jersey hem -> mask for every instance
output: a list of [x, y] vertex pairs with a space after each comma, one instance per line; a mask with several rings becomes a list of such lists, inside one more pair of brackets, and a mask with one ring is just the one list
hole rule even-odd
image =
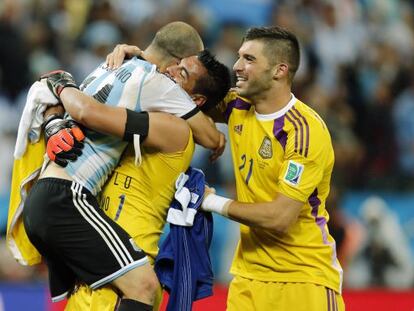
[[267, 282], [275, 282], [298, 283], [311, 283], [319, 285], [324, 286], [333, 290], [339, 294], [342, 294], [340, 284], [335, 285], [324, 280], [319, 279], [315, 278], [316, 279], [296, 278], [273, 277], [265, 277], [255, 276], [248, 273], [243, 273], [234, 269], [230, 269], [230, 273], [234, 275], [249, 279]]

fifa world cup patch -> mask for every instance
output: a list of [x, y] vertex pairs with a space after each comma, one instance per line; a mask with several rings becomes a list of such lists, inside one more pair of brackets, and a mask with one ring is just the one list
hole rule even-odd
[[304, 170], [304, 166], [301, 164], [294, 161], [290, 160], [284, 177], [284, 181], [291, 185], [296, 186], [299, 184], [302, 175]]

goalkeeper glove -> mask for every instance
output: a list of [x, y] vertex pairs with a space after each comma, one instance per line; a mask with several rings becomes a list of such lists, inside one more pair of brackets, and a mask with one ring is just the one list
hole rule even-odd
[[72, 120], [67, 120], [57, 116], [51, 116], [46, 122], [44, 127], [45, 131], [45, 136], [47, 144], [46, 149], [48, 157], [57, 164], [64, 167], [68, 164], [68, 161], [74, 161], [82, 154], [83, 142], [85, 137], [82, 131], [78, 126], [76, 122]]
[[79, 89], [72, 75], [68, 72], [61, 70], [55, 70], [42, 75], [39, 80], [45, 79], [48, 87], [57, 99], [60, 99], [60, 95], [64, 88], [69, 87], [73, 87]]

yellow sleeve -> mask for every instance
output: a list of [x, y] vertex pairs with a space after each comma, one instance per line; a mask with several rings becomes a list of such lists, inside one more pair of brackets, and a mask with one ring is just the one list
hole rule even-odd
[[45, 151], [45, 145], [43, 137], [40, 141], [34, 144], [29, 144], [25, 153], [21, 159], [14, 160], [9, 208], [8, 212], [7, 235], [6, 234], [7, 245], [11, 251], [15, 259], [24, 265], [33, 265], [41, 262], [41, 256], [29, 240], [25, 231], [21, 215], [22, 213], [24, 201], [33, 183], [37, 178], [40, 172], [43, 163]]
[[310, 140], [309, 148], [309, 152], [306, 156], [294, 151], [294, 138], [288, 139], [286, 147], [285, 158], [280, 170], [280, 175], [278, 176], [279, 190], [281, 193], [291, 198], [302, 202], [306, 202], [317, 186], [321, 183], [327, 163], [327, 160], [331, 151], [328, 139], [325, 135], [319, 135]]

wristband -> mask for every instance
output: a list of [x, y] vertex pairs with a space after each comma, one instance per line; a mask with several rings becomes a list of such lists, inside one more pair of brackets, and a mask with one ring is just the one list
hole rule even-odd
[[217, 213], [226, 217], [228, 217], [228, 208], [229, 206], [233, 200], [212, 193], [208, 195], [207, 195], [203, 201], [201, 206], [202, 210]]
[[62, 120], [63, 118], [62, 114], [51, 114], [44, 118], [43, 127], [47, 127], [49, 124], [50, 123], [55, 120]]

